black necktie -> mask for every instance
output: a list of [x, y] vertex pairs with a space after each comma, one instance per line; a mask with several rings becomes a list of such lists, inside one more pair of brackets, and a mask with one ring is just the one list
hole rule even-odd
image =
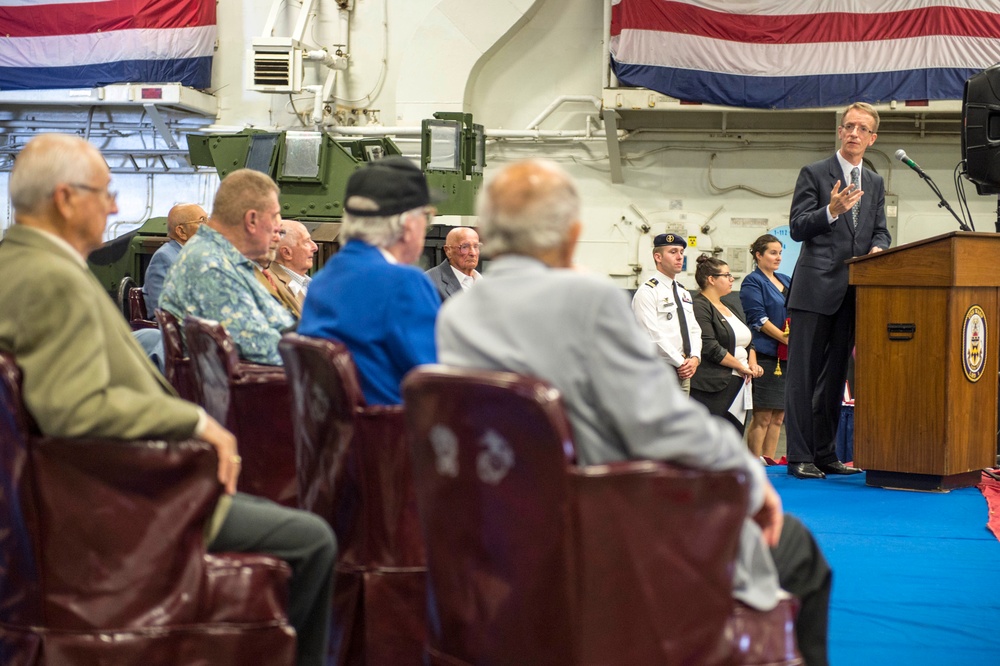
[[689, 333], [685, 314], [680, 297], [676, 280], [673, 280], [673, 290], [682, 339], [684, 357], [686, 358], [690, 355], [691, 347]]

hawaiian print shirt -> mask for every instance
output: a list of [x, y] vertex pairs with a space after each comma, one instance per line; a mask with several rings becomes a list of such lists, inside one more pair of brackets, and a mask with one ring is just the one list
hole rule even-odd
[[243, 360], [272, 365], [283, 365], [277, 346], [283, 332], [294, 324], [294, 319], [267, 291], [256, 279], [252, 262], [241, 254], [226, 238], [207, 225], [203, 225], [184, 247], [168, 274], [160, 300], [160, 307], [182, 320], [186, 314], [219, 321], [232, 338]]

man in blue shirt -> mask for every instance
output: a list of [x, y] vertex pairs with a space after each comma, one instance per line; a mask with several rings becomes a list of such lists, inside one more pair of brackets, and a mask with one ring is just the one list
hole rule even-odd
[[436, 362], [434, 328], [441, 297], [420, 268], [409, 265], [416, 261], [422, 252], [427, 225], [434, 215], [431, 196], [422, 172], [408, 158], [390, 157], [369, 164], [350, 177], [345, 194], [345, 212], [339, 238], [345, 244], [311, 281], [298, 329], [301, 335], [338, 340], [347, 346], [357, 367], [363, 392], [368, 404], [397, 404], [401, 402], [399, 385], [403, 376], [416, 365]]
[[202, 207], [196, 204], [179, 204], [171, 207], [167, 217], [167, 235], [170, 240], [164, 244], [153, 254], [145, 274], [143, 286], [143, 294], [147, 314], [151, 319], [154, 315], [155, 309], [159, 307], [159, 299], [167, 273], [175, 261], [182, 248], [209, 217]]

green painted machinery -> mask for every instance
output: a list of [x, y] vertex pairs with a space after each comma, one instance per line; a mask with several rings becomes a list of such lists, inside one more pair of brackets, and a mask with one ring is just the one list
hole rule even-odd
[[[302, 221], [310, 230], [320, 249], [317, 258], [317, 269], [340, 247], [336, 241], [343, 210], [343, 195], [350, 175], [369, 161], [402, 153], [390, 138], [344, 139], [325, 132], [302, 130], [273, 131], [247, 129], [233, 134], [188, 134], [188, 148], [192, 165], [215, 168], [221, 179], [236, 169], [251, 168], [269, 175], [279, 184], [282, 217]], [[448, 197], [437, 205], [439, 215], [474, 215], [476, 197], [483, 182], [485, 139], [483, 127], [473, 123], [472, 115], [464, 113], [435, 113], [433, 118], [423, 121], [421, 129], [421, 164], [431, 188], [441, 190]], [[126, 276], [140, 286], [151, 255], [166, 241], [166, 218], [150, 218], [138, 229], [108, 243], [89, 257], [90, 267], [112, 295], [118, 299]], [[432, 253], [441, 254], [436, 244]]]

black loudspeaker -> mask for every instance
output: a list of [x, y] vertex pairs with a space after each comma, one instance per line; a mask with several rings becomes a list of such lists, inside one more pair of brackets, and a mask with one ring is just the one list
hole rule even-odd
[[980, 195], [1000, 194], [1000, 64], [991, 67], [971, 77], [965, 82], [962, 107], [962, 156], [965, 161], [967, 176], [975, 184]]

